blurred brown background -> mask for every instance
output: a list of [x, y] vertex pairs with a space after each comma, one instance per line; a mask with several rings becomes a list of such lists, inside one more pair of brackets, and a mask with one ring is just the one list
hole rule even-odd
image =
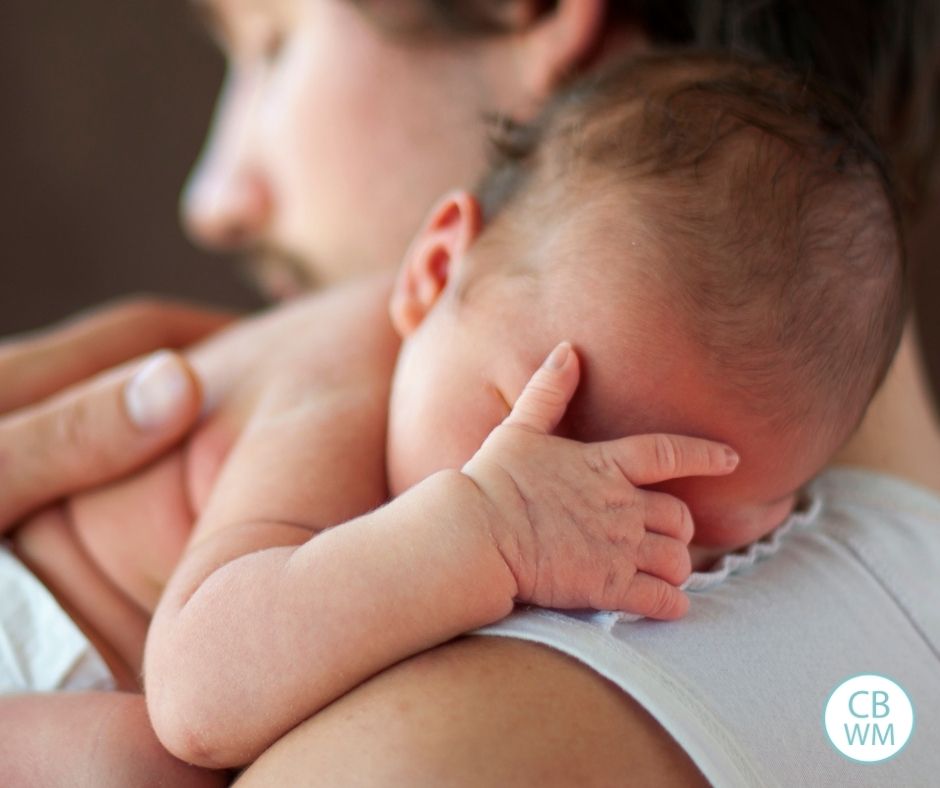
[[259, 303], [231, 261], [199, 253], [184, 239], [177, 222], [178, 190], [199, 150], [223, 73], [223, 60], [203, 34], [185, 0], [83, 0], [77, 3], [42, 0], [2, 0], [0, 7], [0, 174], [0, 233], [4, 242], [0, 270], [0, 336], [46, 324], [81, 308], [130, 291], [175, 294], [211, 303], [248, 307]]
[[[0, 336], [44, 325], [88, 305], [131, 292], [175, 294], [209, 303], [249, 308], [259, 303], [232, 262], [196, 252], [182, 236], [177, 221], [178, 192], [201, 144], [224, 68], [222, 59], [203, 34], [185, 0], [83, 0], [79, 2], [52, 2], [48, 0], [2, 0], [0, 11], [0, 174], [0, 228], [4, 252], [0, 268]], [[940, 198], [929, 226], [933, 232], [918, 239], [920, 265], [915, 292], [935, 382], [940, 380], [940, 212]]]

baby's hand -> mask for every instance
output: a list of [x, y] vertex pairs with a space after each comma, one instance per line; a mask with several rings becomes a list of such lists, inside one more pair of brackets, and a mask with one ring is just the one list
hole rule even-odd
[[687, 546], [694, 532], [690, 511], [681, 500], [665, 493], [643, 490], [638, 487], [685, 476], [723, 475], [732, 472], [739, 461], [735, 452], [725, 445], [698, 438], [660, 434], [634, 436], [606, 442], [587, 444], [549, 435], [561, 419], [579, 381], [578, 357], [567, 343], [561, 343], [535, 373], [503, 423], [495, 429], [461, 471], [472, 478], [491, 506], [491, 537], [517, 582], [516, 600], [545, 607], [620, 610], [661, 619], [678, 619], [687, 612], [689, 600], [677, 587], [690, 575], [691, 565]]

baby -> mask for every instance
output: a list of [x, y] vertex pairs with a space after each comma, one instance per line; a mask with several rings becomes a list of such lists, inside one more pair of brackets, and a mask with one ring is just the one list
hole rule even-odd
[[[245, 764], [292, 727], [387, 665], [506, 615], [516, 601], [559, 607], [617, 608], [663, 618], [681, 617], [688, 602], [676, 588], [688, 576], [691, 522], [679, 496], [692, 511], [696, 544], [720, 554], [764, 536], [791, 513], [799, 488], [819, 470], [856, 425], [894, 353], [902, 318], [902, 264], [896, 217], [876, 149], [829, 97], [768, 67], [701, 56], [649, 58], [629, 63], [570, 89], [530, 127], [504, 129], [504, 155], [475, 197], [462, 191], [445, 197], [419, 232], [392, 288], [389, 311], [402, 348], [376, 315], [388, 287], [382, 278], [322, 297], [319, 315], [331, 330], [277, 354], [282, 369], [228, 413], [241, 430], [216, 479], [192, 460], [172, 460], [176, 488], [187, 485], [199, 520], [154, 614], [146, 651], [147, 703], [156, 731], [171, 753], [210, 768]], [[387, 491], [379, 472], [387, 402]], [[390, 400], [380, 374], [395, 365]]]

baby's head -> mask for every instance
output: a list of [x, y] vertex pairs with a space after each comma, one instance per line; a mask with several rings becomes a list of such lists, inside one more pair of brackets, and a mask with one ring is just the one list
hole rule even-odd
[[737, 472], [726, 478], [690, 479], [661, 486], [684, 497], [696, 518], [696, 542], [732, 548], [767, 532], [789, 512], [797, 489], [819, 471], [857, 425], [896, 348], [903, 317], [903, 258], [891, 189], [875, 144], [833, 97], [773, 67], [709, 55], [644, 57], [618, 66], [565, 92], [532, 126], [502, 128], [501, 157], [475, 197], [462, 191], [448, 196], [435, 209], [409, 249], [390, 304], [393, 321], [404, 339], [391, 397], [388, 464], [394, 494], [440, 468], [461, 466], [506, 414], [533, 371], [557, 342], [568, 338], [581, 357], [582, 381], [558, 434], [590, 442], [646, 432], [676, 432], [726, 441], [742, 456]]

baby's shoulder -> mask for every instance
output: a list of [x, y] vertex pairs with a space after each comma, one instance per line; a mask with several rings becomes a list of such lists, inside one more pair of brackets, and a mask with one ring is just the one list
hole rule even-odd
[[[353, 434], [362, 446], [382, 445], [391, 379], [399, 343], [389, 321], [387, 306], [390, 280], [384, 276], [366, 278], [282, 305], [242, 323], [202, 352], [200, 362], [212, 379], [209, 384], [214, 404], [210, 414], [185, 445], [185, 478], [195, 512], [200, 512], [230, 452], [248, 429], [266, 445], [283, 444], [285, 440], [308, 442], [313, 431], [323, 440], [336, 439], [336, 433]], [[223, 367], [222, 358], [231, 362]]]
[[341, 407], [343, 400], [379, 399], [386, 403], [399, 342], [388, 318], [386, 289], [375, 287], [374, 279], [354, 283], [285, 307], [286, 314], [277, 318], [285, 321], [282, 341], [273, 341], [260, 367], [256, 384], [259, 389], [259, 409], [281, 409], [318, 403], [331, 409]]
[[270, 390], [294, 386], [295, 393], [308, 395], [349, 382], [356, 377], [390, 376], [398, 346], [398, 340], [388, 318], [387, 306], [391, 282], [387, 275], [365, 278], [304, 297], [237, 321], [188, 351], [187, 355], [202, 382], [207, 406], [212, 412], [224, 404], [243, 415], [254, 411], [258, 400]]

